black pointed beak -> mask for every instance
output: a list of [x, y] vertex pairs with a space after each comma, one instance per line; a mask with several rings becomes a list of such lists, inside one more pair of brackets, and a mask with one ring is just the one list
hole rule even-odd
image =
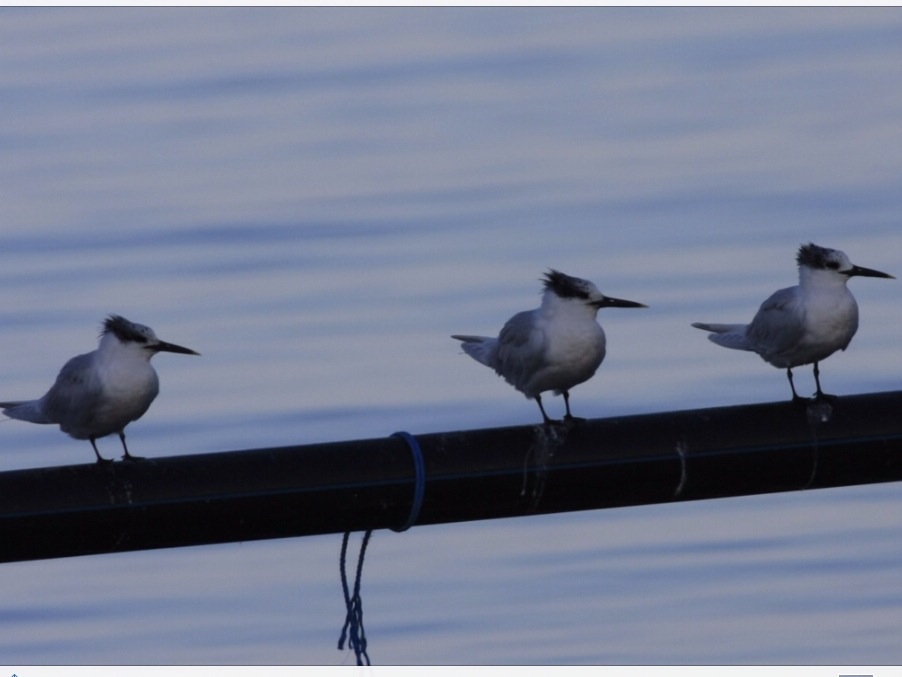
[[192, 355], [200, 355], [200, 353], [185, 347], [161, 341], [150, 347], [157, 352], [167, 352]]
[[609, 307], [630, 308], [647, 308], [648, 306], [644, 304], [632, 301], [609, 297], [605, 297], [602, 299], [591, 304], [598, 308]]
[[856, 276], [876, 277], [879, 278], [896, 279], [894, 276], [883, 272], [863, 267], [853, 265], [853, 267], [849, 270], [843, 271], [843, 273], [849, 277]]

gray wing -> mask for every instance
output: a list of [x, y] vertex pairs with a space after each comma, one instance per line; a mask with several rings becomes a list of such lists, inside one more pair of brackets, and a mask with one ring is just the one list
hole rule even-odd
[[[533, 311], [524, 311], [513, 316], [502, 328], [498, 339], [496, 371], [512, 385], [522, 391], [532, 376], [545, 366], [544, 350], [545, 336], [543, 329], [535, 324]], [[529, 396], [535, 396], [531, 393], [525, 393]]]
[[102, 395], [102, 389], [91, 368], [94, 354], [89, 353], [74, 357], [63, 366], [54, 384], [42, 399], [42, 409], [46, 417], [52, 421], [68, 427], [79, 427], [90, 421], [92, 414], [96, 411]]
[[802, 337], [805, 331], [805, 308], [799, 301], [798, 286], [779, 290], [769, 297], [761, 306], [748, 328], [747, 337], [754, 350], [763, 356], [776, 355], [793, 348]]

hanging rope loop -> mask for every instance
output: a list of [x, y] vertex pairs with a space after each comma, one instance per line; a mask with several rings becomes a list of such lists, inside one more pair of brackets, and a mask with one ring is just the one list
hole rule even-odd
[[364, 560], [367, 547], [373, 530], [367, 530], [363, 537], [358, 558], [353, 593], [349, 590], [346, 571], [346, 558], [348, 544], [351, 532], [346, 532], [343, 537], [340, 559], [340, 575], [346, 607], [346, 619], [338, 643], [338, 649], [343, 650], [346, 639], [348, 646], [355, 654], [357, 666], [371, 665], [367, 650], [367, 643], [363, 620], [362, 601], [360, 595], [361, 580]]

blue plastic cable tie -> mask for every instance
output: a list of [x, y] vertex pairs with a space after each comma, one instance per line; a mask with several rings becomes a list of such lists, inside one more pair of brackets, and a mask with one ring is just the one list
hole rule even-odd
[[391, 528], [398, 533], [403, 532], [409, 529], [416, 521], [419, 515], [423, 500], [425, 491], [425, 470], [422, 452], [418, 443], [414, 436], [407, 432], [401, 431], [392, 434], [392, 437], [397, 437], [405, 440], [411, 450], [414, 467], [415, 481], [414, 494], [409, 515], [406, 521], [400, 528]]

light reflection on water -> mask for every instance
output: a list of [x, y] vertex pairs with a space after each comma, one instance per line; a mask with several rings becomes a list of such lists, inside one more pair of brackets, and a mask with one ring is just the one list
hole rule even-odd
[[[157, 357], [162, 392], [146, 417], [128, 428], [134, 452], [152, 456], [384, 436], [402, 428], [414, 433], [535, 423], [536, 407], [462, 353], [450, 333], [493, 333], [512, 313], [537, 305], [540, 274], [549, 266], [594, 280], [605, 293], [648, 303], [647, 311], [602, 311], [610, 352], [597, 377], [573, 390], [574, 413], [592, 417], [785, 399], [785, 376], [753, 356], [718, 350], [689, 322], [747, 320], [768, 293], [795, 282], [794, 251], [807, 240], [844, 249], [856, 263], [900, 275], [899, 136], [902, 14], [896, 10], [189, 10], [154, 10], [4, 10], [0, 30], [1, 201], [0, 332], [4, 398], [39, 396], [68, 357], [92, 349], [100, 320], [111, 311], [151, 325], [162, 338], [200, 350], [202, 358]], [[363, 579], [371, 657], [378, 663], [898, 663], [900, 524], [893, 485], [434, 527], [375, 535]], [[337, 567], [339, 537], [315, 538], [3, 565], [0, 652], [10, 663], [339, 663], [348, 659], [334, 649], [343, 618]], [[825, 389], [841, 394], [895, 389], [899, 318], [897, 281], [853, 280], [863, 321], [850, 349], [822, 364]], [[0, 423], [6, 469], [91, 462], [90, 447], [47, 427]], [[118, 441], [100, 441], [107, 456]], [[814, 388], [800, 369], [797, 384]]]

